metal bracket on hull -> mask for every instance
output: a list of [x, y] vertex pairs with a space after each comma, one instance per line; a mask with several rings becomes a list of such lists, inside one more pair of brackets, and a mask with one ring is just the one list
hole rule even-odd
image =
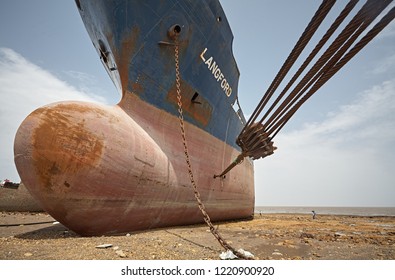
[[215, 178], [221, 177], [221, 179], [224, 179], [227, 173], [237, 165], [243, 162], [245, 155], [246, 154], [242, 153], [220, 174], [218, 175], [214, 175], [214, 179]]

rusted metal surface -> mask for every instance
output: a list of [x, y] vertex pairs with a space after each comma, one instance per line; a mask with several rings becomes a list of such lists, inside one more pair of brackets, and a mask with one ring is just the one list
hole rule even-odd
[[[203, 126], [206, 126], [211, 118], [213, 109], [209, 103], [203, 96], [198, 94], [194, 89], [187, 84], [184, 81], [181, 85], [181, 89], [183, 93], [182, 97], [182, 101], [184, 105], [183, 108], [184, 113], [188, 115], [192, 118], [198, 122]], [[176, 89], [174, 85], [169, 92], [167, 96], [168, 101], [176, 106], [177, 106], [177, 94]], [[192, 99], [195, 97], [194, 101]]]
[[[53, 104], [35, 111], [25, 120], [18, 131], [15, 141], [15, 161], [19, 173], [34, 196], [53, 217], [71, 229], [83, 235], [107, 234], [174, 225], [202, 222], [202, 217], [196, 205], [186, 170], [180, 137], [178, 120], [165, 112], [161, 112], [132, 95], [128, 95], [119, 106], [110, 107], [76, 102]], [[254, 191], [250, 187], [253, 183], [253, 171], [251, 163], [246, 160], [243, 166], [223, 180], [213, 180], [212, 175], [215, 170], [220, 168], [238, 152], [208, 134], [202, 134], [201, 130], [193, 126], [187, 125], [187, 133], [190, 145], [190, 152], [197, 176], [196, 180], [208, 211], [213, 221], [248, 217], [253, 214]], [[150, 118], [144, 118], [146, 110], [157, 110], [155, 114], [149, 114]], [[129, 116], [134, 115], [139, 124]]]
[[[184, 108], [186, 115], [185, 130], [196, 183], [208, 213], [213, 221], [252, 217], [254, 209], [253, 163], [248, 159], [224, 179], [213, 179], [215, 172], [222, 169], [237, 156], [240, 151], [235, 142], [243, 124], [231, 105], [237, 97], [238, 70], [231, 51], [232, 36], [219, 2], [211, 0], [197, 6], [189, 1], [157, 1], [155, 5], [147, 5], [142, 1], [132, 0], [128, 1], [80, 0], [78, 7], [88, 32], [105, 68], [123, 96], [120, 103], [114, 106], [108, 106], [78, 102], [55, 103], [36, 110], [26, 118], [18, 130], [15, 140], [15, 162], [21, 178], [32, 194], [55, 219], [81, 235], [97, 235], [203, 222], [203, 218], [196, 203], [188, 175], [177, 112], [173, 47], [159, 42], [169, 42], [168, 30], [177, 23], [180, 28], [180, 62]], [[201, 57], [201, 52], [208, 49], [206, 62], [211, 58], [220, 66], [222, 75], [217, 77]], [[227, 83], [234, 90], [227, 96], [221, 87], [220, 79], [224, 80], [226, 75]], [[212, 41], [203, 35], [209, 25]], [[220, 25], [216, 19], [219, 15], [223, 19]]]

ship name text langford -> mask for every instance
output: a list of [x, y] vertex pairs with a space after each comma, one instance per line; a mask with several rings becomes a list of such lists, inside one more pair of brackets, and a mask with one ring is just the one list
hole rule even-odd
[[218, 64], [213, 58], [212, 55], [210, 58], [206, 59], [204, 56], [207, 51], [206, 47], [200, 55], [200, 57], [207, 66], [208, 68], [211, 72], [214, 77], [220, 85], [222, 89], [226, 94], [229, 98], [232, 92], [232, 89], [229, 84], [227, 80], [221, 70]]

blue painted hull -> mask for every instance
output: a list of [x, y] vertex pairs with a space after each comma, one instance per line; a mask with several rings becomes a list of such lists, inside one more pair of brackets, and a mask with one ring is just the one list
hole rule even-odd
[[203, 222], [203, 217], [197, 205], [187, 170], [179, 122], [175, 73], [174, 30], [179, 32], [179, 51], [181, 81], [181, 91], [189, 155], [199, 192], [212, 221], [249, 218], [254, 214], [254, 177], [252, 160], [246, 159], [222, 179], [212, 177], [220, 172], [239, 155], [240, 149], [236, 144], [236, 139], [243, 126], [243, 115], [234, 110], [233, 106], [237, 99], [237, 86], [239, 74], [231, 49], [232, 33], [218, 1], [141, 1], [79, 0], [77, 4], [86, 28], [105, 68], [122, 95], [121, 101], [115, 107], [79, 102], [64, 102], [47, 105], [34, 111], [22, 123], [15, 138], [15, 163], [22, 181], [45, 211], [70, 229], [82, 235], [100, 235]]
[[[235, 141], [243, 126], [242, 113], [238, 113], [233, 109], [237, 96], [239, 73], [232, 51], [233, 36], [225, 15], [218, 1], [138, 1], [81, 1], [80, 11], [86, 27], [94, 45], [102, 59], [104, 66], [123, 95], [134, 94], [146, 102], [173, 115], [179, 115], [175, 95], [174, 41], [168, 34], [171, 27], [178, 24], [181, 28], [180, 36], [180, 64], [182, 92], [186, 105], [186, 120], [237, 149]], [[193, 104], [191, 100], [197, 92], [198, 96]], [[107, 57], [103, 59], [103, 52], [108, 52]]]

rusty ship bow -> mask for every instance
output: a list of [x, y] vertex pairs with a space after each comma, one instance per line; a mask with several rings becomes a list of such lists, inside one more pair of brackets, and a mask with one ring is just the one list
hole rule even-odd
[[178, 40], [181, 100], [190, 158], [196, 182], [207, 211], [213, 221], [246, 218], [253, 216], [254, 207], [253, 162], [248, 158], [223, 178], [214, 178], [214, 174], [224, 169], [240, 152], [236, 139], [244, 124], [244, 116], [238, 107], [237, 94], [239, 72], [231, 50], [233, 37], [225, 15], [218, 1], [214, 0], [198, 1], [136, 1], [78, 0], [76, 4], [89, 35], [104, 67], [122, 96], [120, 103], [112, 106], [70, 101], [50, 104], [34, 111], [22, 123], [15, 138], [15, 162], [22, 181], [45, 211], [70, 229], [82, 235], [100, 235], [203, 222], [203, 218], [197, 206], [187, 169], [180, 129], [175, 69], [175, 35]]

